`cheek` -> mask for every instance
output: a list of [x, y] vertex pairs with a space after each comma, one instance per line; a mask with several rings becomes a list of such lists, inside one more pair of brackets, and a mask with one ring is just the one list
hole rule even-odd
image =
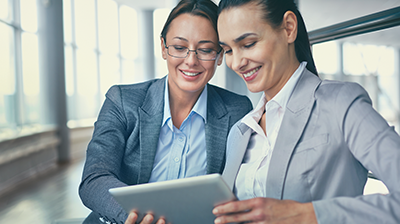
[[231, 69], [232, 69], [232, 56], [230, 56], [226, 55], [225, 58], [225, 62], [227, 66]]
[[180, 64], [181, 64], [181, 60], [176, 58], [171, 57], [167, 57], [167, 64], [168, 68], [174, 69], [172, 68], [174, 68]]

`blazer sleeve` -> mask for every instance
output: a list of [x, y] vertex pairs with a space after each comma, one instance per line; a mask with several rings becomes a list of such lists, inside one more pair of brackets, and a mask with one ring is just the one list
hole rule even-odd
[[113, 86], [106, 95], [106, 99], [99, 114], [98, 119], [95, 124], [93, 136], [88, 146], [86, 160], [82, 177], [82, 181], [79, 187], [79, 194], [83, 204], [105, 219], [114, 222], [123, 223], [126, 219], [128, 215], [116, 201], [112, 198], [107, 189], [125, 186], [127, 185], [119, 180], [121, 162], [123, 157], [127, 136], [127, 123], [121, 99], [121, 92], [118, 86]]
[[349, 148], [353, 155], [365, 168], [369, 170], [387, 186], [389, 193], [385, 195], [380, 194], [366, 195], [362, 195], [354, 198], [350, 197], [339, 197], [312, 202], [319, 224], [332, 223], [400, 223], [400, 137], [373, 108], [369, 97], [365, 90], [357, 84], [351, 83], [344, 85], [336, 99], [335, 109], [338, 110], [336, 119], [341, 127], [342, 134]]

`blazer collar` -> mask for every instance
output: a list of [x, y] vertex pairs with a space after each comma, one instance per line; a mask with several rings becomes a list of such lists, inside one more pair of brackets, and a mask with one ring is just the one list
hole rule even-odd
[[303, 72], [290, 97], [287, 105], [287, 109], [284, 115], [273, 152], [267, 179], [266, 197], [282, 199], [283, 194], [282, 194], [288, 166], [292, 153], [300, 138], [306, 125], [315, 101], [314, 94], [316, 89], [321, 82], [321, 79], [306, 69]]
[[226, 161], [224, 170], [222, 176], [229, 188], [232, 190], [241, 164], [245, 154], [247, 147], [252, 131], [253, 130], [239, 120], [232, 128], [229, 134], [227, 141]]
[[[144, 101], [143, 105], [139, 110], [139, 114], [140, 132], [139, 136], [140, 144], [140, 171], [138, 179], [138, 183], [147, 183], [150, 178], [156, 152], [161, 125], [163, 117], [164, 100], [165, 76], [164, 78], [156, 81], [149, 88]], [[226, 139], [229, 129], [229, 120], [228, 111], [221, 97], [212, 86], [207, 84], [208, 97], [207, 98], [207, 122], [205, 125], [206, 140], [207, 160], [207, 173], [221, 173], [224, 167], [224, 163], [226, 144]]]
[[208, 95], [207, 104], [207, 122], [205, 125], [206, 142], [207, 158], [207, 173], [221, 173], [223, 169], [225, 160], [226, 140], [229, 130], [230, 117], [228, 115], [228, 111], [220, 95], [216, 91], [212, 85], [207, 84]]
[[138, 180], [138, 184], [143, 183], [147, 183], [150, 178], [156, 152], [163, 115], [164, 99], [165, 77], [155, 81], [149, 88], [146, 95], [142, 105], [139, 109], [139, 124], [140, 158], [140, 170]]

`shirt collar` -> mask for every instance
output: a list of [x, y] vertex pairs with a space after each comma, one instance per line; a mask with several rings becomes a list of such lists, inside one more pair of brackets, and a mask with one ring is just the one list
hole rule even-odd
[[[270, 101], [274, 101], [280, 106], [285, 109], [290, 96], [292, 94], [293, 90], [306, 66], [307, 62], [302, 62], [300, 65], [284, 86]], [[248, 126], [252, 128], [254, 128], [251, 126], [254, 126], [254, 121], [258, 122], [263, 114], [265, 109], [266, 109], [268, 103], [265, 96], [265, 93], [262, 93], [262, 95], [256, 107], [250, 112], [242, 119], [242, 123], [244, 123]]]
[[293, 91], [295, 86], [297, 83], [300, 76], [304, 70], [304, 69], [307, 64], [307, 62], [302, 62], [280, 91], [266, 104], [266, 110], [269, 104], [273, 101], [279, 105], [281, 107], [285, 109], [288, 102], [289, 98]]
[[[194, 112], [202, 117], [205, 123], [207, 123], [207, 97], [208, 95], [207, 86], [206, 84], [202, 92], [196, 102], [194, 106], [189, 114], [193, 113]], [[162, 126], [164, 126], [167, 121], [171, 118], [169, 99], [169, 98], [168, 75], [165, 80], [164, 99], [164, 106], [163, 121], [161, 125]]]

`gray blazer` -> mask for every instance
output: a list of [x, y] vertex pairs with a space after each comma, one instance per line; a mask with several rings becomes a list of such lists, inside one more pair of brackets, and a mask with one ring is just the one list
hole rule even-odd
[[[123, 223], [128, 215], [117, 203], [107, 191], [111, 188], [139, 184], [148, 182], [151, 175], [163, 117], [165, 77], [138, 84], [112, 86], [106, 95], [106, 99], [96, 122], [92, 139], [88, 146], [86, 160], [83, 172], [82, 181], [79, 187], [79, 192], [82, 202], [93, 211], [84, 223], [101, 223], [100, 219], [106, 221], [118, 223]], [[226, 139], [231, 126], [252, 109], [252, 104], [248, 98], [208, 84], [207, 113], [207, 121], [205, 127], [207, 158], [207, 173], [222, 173], [225, 162]]]
[[[266, 184], [266, 196], [271, 198], [295, 200], [301, 202], [312, 202], [319, 224], [330, 223], [334, 224], [343, 223], [400, 223], [400, 137], [372, 107], [370, 98], [365, 90], [357, 84], [332, 81], [322, 81], [306, 69], [301, 76], [288, 102], [272, 156]], [[232, 188], [246, 149], [252, 130], [239, 121], [232, 128], [228, 136], [226, 164], [223, 175], [228, 184]], [[390, 193], [386, 195], [371, 195], [363, 196], [363, 189], [367, 179], [368, 170], [385, 183]]]

